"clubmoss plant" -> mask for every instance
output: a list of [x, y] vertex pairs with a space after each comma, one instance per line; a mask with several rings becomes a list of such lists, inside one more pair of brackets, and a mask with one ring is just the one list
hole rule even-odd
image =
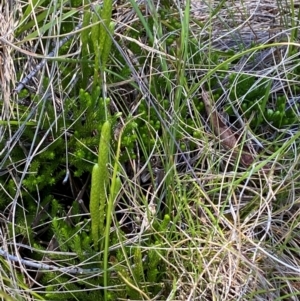
[[[21, 258], [52, 265], [53, 270], [30, 270], [19, 260], [18, 269], [6, 257], [1, 258], [1, 276], [12, 296], [24, 289], [23, 281], [37, 283], [44, 298], [50, 300], [179, 300], [198, 299], [209, 300], [214, 296], [223, 300], [238, 298], [250, 300], [290, 298], [292, 290], [299, 291], [294, 275], [299, 266], [296, 230], [299, 169], [299, 86], [298, 26], [299, 13], [292, 0], [290, 14], [283, 12], [287, 22], [283, 34], [292, 37], [277, 43], [277, 34], [268, 36], [260, 30], [255, 38], [243, 32], [247, 24], [251, 25], [262, 7], [258, 5], [254, 13], [251, 1], [239, 2], [237, 14], [228, 6], [235, 6], [236, 2], [223, 0], [208, 7], [209, 14], [196, 20], [192, 17], [194, 1], [187, 1], [184, 6], [175, 1], [163, 0], [159, 6], [151, 0], [142, 3], [133, 0], [116, 2], [113, 9], [116, 13], [112, 17], [112, 0], [105, 0], [99, 5], [88, 0], [35, 0], [27, 4], [16, 0], [11, 59], [17, 70], [16, 79], [21, 81], [34, 67], [31, 63], [47, 57], [43, 66], [16, 99], [15, 116], [1, 122], [0, 212], [8, 229], [1, 238], [11, 252], [18, 251]], [[234, 148], [225, 148], [209, 120], [215, 110], [236, 136], [242, 134], [236, 146], [240, 155], [233, 158]], [[240, 165], [244, 145], [256, 157], [250, 167]], [[72, 30], [71, 38], [49, 60], [47, 55], [60, 40]], [[202, 88], [207, 90], [212, 105], [211, 112], [204, 107]], [[257, 60], [269, 53], [271, 58], [263, 70]], [[262, 270], [267, 272], [254, 279], [255, 293], [250, 277]], [[117, 125], [111, 114], [123, 112]], [[0, 34], [1, 44], [9, 36]], [[242, 26], [234, 20], [240, 14]], [[18, 279], [20, 286], [7, 279]], [[264, 18], [259, 15], [259, 28]]]
[[[277, 95], [273, 102], [270, 101], [272, 95], [271, 91], [272, 85], [272, 80], [264, 80], [256, 79], [253, 75], [243, 74], [236, 74], [232, 73], [229, 77], [229, 86], [234, 87], [233, 89], [230, 89], [230, 98], [237, 100], [241, 103], [239, 106], [239, 113], [247, 118], [252, 120], [251, 124], [254, 130], [262, 126], [265, 126], [269, 123], [279, 129], [285, 126], [289, 126], [295, 123], [297, 119], [296, 108], [296, 104], [289, 105], [286, 95]], [[226, 110], [229, 115], [234, 116], [234, 112], [231, 105], [227, 103]], [[254, 111], [256, 115], [252, 115]]]
[[98, 161], [93, 167], [92, 176], [91, 192], [90, 203], [91, 223], [92, 235], [95, 249], [98, 250], [99, 248], [99, 238], [104, 231], [105, 219], [105, 212], [107, 201], [107, 189], [109, 177], [108, 168], [110, 147], [111, 127], [110, 121], [106, 121], [103, 125], [101, 130], [101, 134], [99, 146]]

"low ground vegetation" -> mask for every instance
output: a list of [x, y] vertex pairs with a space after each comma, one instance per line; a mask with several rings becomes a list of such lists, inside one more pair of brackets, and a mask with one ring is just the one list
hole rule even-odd
[[299, 252], [299, 153], [300, 149], [299, 112], [299, 4], [294, 1], [195, 1], [183, 3], [166, 0], [160, 2], [110, 1], [66, 1], [40, 0], [28, 2], [17, 1], [0, 4], [0, 49], [1, 53], [0, 188], [1, 237], [0, 258], [0, 295], [3, 300], [141, 300], [298, 300], [300, 263]]

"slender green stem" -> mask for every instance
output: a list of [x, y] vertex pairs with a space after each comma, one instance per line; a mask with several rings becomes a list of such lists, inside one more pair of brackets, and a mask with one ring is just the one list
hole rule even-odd
[[115, 199], [119, 191], [121, 186], [121, 182], [119, 177], [118, 176], [119, 161], [121, 145], [121, 141], [122, 133], [120, 133], [120, 136], [118, 141], [117, 152], [116, 154], [114, 167], [110, 190], [109, 198], [107, 207], [106, 216], [105, 240], [104, 251], [103, 264], [104, 276], [103, 274], [104, 280], [104, 301], [108, 301], [107, 289], [108, 285], [108, 263], [109, 249], [110, 235], [110, 231], [113, 209], [113, 207]]
[[135, 0], [129, 0], [132, 6], [140, 20], [146, 31], [146, 33], [152, 43], [154, 40], [154, 38], [152, 33], [149, 27], [147, 22], [139, 8]]
[[[180, 46], [177, 55], [178, 59], [177, 72], [177, 82], [174, 101], [174, 110], [179, 116], [180, 104], [184, 95], [183, 88], [186, 87], [185, 70], [188, 51], [189, 30], [190, 10], [190, 0], [187, 0], [186, 6], [183, 17], [181, 34], [180, 41]], [[168, 171], [168, 175], [166, 180], [166, 184], [172, 182], [174, 175], [173, 170], [175, 161], [174, 163], [175, 144], [173, 140], [174, 139], [170, 139], [168, 134], [166, 131], [166, 136], [164, 140], [168, 142], [165, 149], [167, 150], [168, 157], [166, 163], [166, 170]], [[175, 137], [177, 136], [178, 128], [179, 121], [175, 119], [172, 125], [172, 136]], [[173, 198], [171, 194], [167, 198], [167, 204], [169, 209], [173, 208], [172, 201]]]

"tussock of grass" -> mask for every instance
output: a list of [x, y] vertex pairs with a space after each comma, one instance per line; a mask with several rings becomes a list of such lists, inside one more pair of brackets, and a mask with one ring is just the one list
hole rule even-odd
[[[80, 157], [79, 147], [83, 145], [90, 157], [81, 158], [85, 165], [92, 164], [98, 148], [91, 142], [97, 134], [97, 126], [86, 141], [72, 131], [79, 119], [83, 124], [89, 113], [88, 107], [80, 107], [79, 87], [86, 82], [85, 90], [91, 93], [94, 77], [82, 79], [82, 66], [88, 67], [94, 63], [93, 46], [86, 44], [85, 50], [81, 52], [82, 40], [77, 34], [35, 73], [26, 88], [29, 92], [12, 93], [16, 85], [34, 69], [40, 56], [45, 56], [82, 21], [81, 10], [97, 9], [96, 3], [84, 3], [76, 8], [71, 5], [66, 9], [55, 1], [43, 1], [35, 7], [17, 1], [13, 8], [7, 3], [0, 6], [0, 22], [7, 25], [0, 29], [2, 55], [1, 88], [1, 113], [0, 138], [3, 149], [0, 153], [1, 221], [1, 249], [12, 255], [0, 257], [0, 295], [5, 299], [36, 300], [54, 298], [81, 300], [92, 297], [140, 300], [298, 300], [300, 263], [298, 242], [299, 210], [299, 88], [298, 25], [299, 3], [275, 1], [233, 1], [191, 2], [191, 10], [183, 4], [171, 1], [139, 3], [116, 3], [113, 18], [116, 24], [111, 55], [101, 79], [101, 96], [110, 98], [109, 109], [111, 113], [122, 112], [114, 127], [112, 144], [117, 141], [122, 129], [128, 139], [123, 141], [119, 170], [122, 187], [114, 202], [108, 259], [109, 286], [103, 289], [103, 250], [93, 253], [88, 249], [71, 252], [83, 231], [89, 235], [88, 192], [90, 181], [87, 170], [76, 177], [74, 158]], [[57, 183], [43, 186], [26, 182], [36, 159], [49, 151], [49, 156], [42, 160], [49, 162], [52, 150], [55, 158], [66, 157], [65, 166], [58, 166]], [[234, 150], [221, 140], [210, 117], [215, 112], [238, 139]], [[246, 146], [254, 160], [250, 166], [244, 166], [241, 157]], [[211, 113], [204, 109], [202, 89], [207, 89], [211, 104]], [[60, 154], [52, 146], [63, 137], [64, 148]], [[64, 236], [63, 227], [66, 223], [75, 229], [69, 237]], [[24, 260], [46, 264], [38, 271]], [[269, 111], [283, 113], [277, 120], [269, 118]], [[72, 149], [71, 136], [76, 136], [76, 148]], [[61, 268], [55, 275], [44, 269]], [[13, 161], [20, 149], [22, 160]], [[284, 99], [284, 107], [277, 106], [280, 98]], [[134, 146], [127, 140], [135, 134]], [[85, 22], [79, 32], [88, 28]], [[112, 145], [111, 160], [115, 159]], [[108, 170], [112, 172], [113, 166], [108, 164]], [[158, 279], [155, 284], [148, 279]]]

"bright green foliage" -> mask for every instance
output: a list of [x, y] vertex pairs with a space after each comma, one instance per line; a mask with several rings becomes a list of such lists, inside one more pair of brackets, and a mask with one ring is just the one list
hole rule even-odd
[[112, 195], [113, 193], [112, 197], [112, 200], [115, 201], [121, 189], [122, 183], [120, 176], [117, 175], [116, 179], [115, 180], [115, 187], [114, 191], [111, 191]]
[[82, 79], [81, 87], [84, 88], [88, 86], [88, 80], [91, 75], [92, 75], [92, 71], [87, 61], [89, 53], [89, 46], [90, 48], [92, 43], [89, 44], [90, 40], [89, 36], [90, 30], [91, 29], [86, 27], [90, 24], [91, 14], [91, 13], [88, 7], [89, 6], [87, 6], [84, 12], [82, 26], [83, 29], [81, 33], [81, 39], [82, 43], [81, 52], [81, 59], [82, 57], [81, 68], [82, 75], [81, 79]]
[[[160, 246], [158, 244], [154, 244], [152, 248], [149, 250], [148, 257], [149, 257], [147, 263], [148, 261], [147, 274], [147, 279], [149, 282], [150, 283], [158, 283], [161, 277], [159, 274], [158, 266], [159, 266], [161, 260], [157, 250], [155, 248]], [[155, 290], [159, 290], [159, 285], [156, 286]]]
[[232, 73], [229, 77], [229, 84], [233, 86], [234, 84], [234, 88], [231, 89], [231, 91], [230, 95], [233, 99], [234, 97], [239, 98], [243, 96], [245, 96], [246, 101], [251, 101], [260, 100], [263, 95], [264, 97], [264, 93], [266, 88], [266, 82], [257, 82], [255, 77], [250, 75], [244, 74], [236, 74]]
[[[71, 250], [77, 254], [81, 260], [87, 260], [88, 256], [82, 254], [90, 250], [90, 246], [91, 240], [88, 240], [88, 248], [85, 243], [86, 239], [86, 233], [83, 231], [81, 231], [81, 227], [79, 225], [73, 226], [67, 223], [67, 222], [64, 218], [54, 217], [51, 224], [51, 229], [57, 240], [61, 250], [66, 251], [66, 252]], [[78, 211], [74, 210], [71, 214], [78, 215]], [[76, 209], [75, 206], [71, 209]], [[64, 212], [59, 213], [62, 215]], [[76, 264], [75, 260], [73, 264]]]
[[[110, 38], [107, 32], [107, 30], [112, 30], [113, 28], [114, 27], [110, 27], [112, 12], [112, 5], [113, 1], [111, 0], [104, 0], [103, 3], [103, 7], [100, 14], [101, 20], [102, 22], [100, 26], [99, 37], [99, 51], [102, 56], [102, 52], [109, 52], [110, 45], [106, 44]], [[106, 61], [102, 61], [103, 65], [105, 65]], [[104, 51], [105, 48], [109, 48], [105, 50]]]
[[106, 192], [108, 184], [108, 169], [111, 128], [110, 122], [106, 121], [102, 126], [98, 157], [98, 163], [94, 165], [92, 175], [91, 195], [90, 202], [90, 206], [92, 229], [92, 235], [94, 242], [94, 246], [97, 251], [98, 248], [98, 243], [99, 237], [104, 234], [105, 220], [105, 212], [107, 201], [107, 194]]
[[99, 44], [99, 40], [100, 24], [96, 24], [99, 20], [96, 14], [93, 14], [92, 17], [92, 23], [95, 25], [92, 27], [91, 34], [91, 40], [93, 44], [94, 53], [95, 57], [94, 64], [93, 86], [94, 88], [100, 84], [101, 82], [100, 76], [100, 72], [101, 62], [100, 63], [101, 54]]
[[[107, 126], [106, 122], [110, 100], [101, 98], [103, 92], [99, 86], [99, 79], [111, 49], [117, 61], [121, 62], [122, 70], [110, 66], [112, 73], [108, 73], [109, 82], [129, 79], [131, 71], [124, 59], [113, 47], [111, 38], [107, 33], [106, 28], [113, 34], [113, 24], [109, 18], [103, 16], [108, 0], [102, 10], [97, 10], [101, 15], [100, 19], [86, 6], [83, 19], [83, 29], [93, 23], [93, 27], [85, 28], [80, 34], [82, 44], [80, 65], [83, 76], [75, 85], [68, 98], [64, 98], [62, 111], [57, 110], [50, 101], [38, 105], [35, 117], [41, 123], [26, 127], [19, 140], [21, 147], [15, 146], [10, 155], [11, 162], [20, 163], [17, 169], [22, 170], [29, 149], [39, 147], [38, 152], [33, 157], [27, 173], [22, 184], [22, 202], [27, 211], [26, 220], [31, 225], [37, 214], [37, 200], [41, 200], [40, 206], [48, 208], [41, 216], [39, 222], [46, 231], [39, 236], [35, 236], [35, 231], [26, 232], [25, 218], [18, 218], [17, 234], [28, 236], [37, 249], [45, 249], [45, 245], [40, 245], [39, 241], [50, 241], [54, 236], [61, 251], [65, 251], [66, 255], [48, 255], [51, 259], [72, 265], [84, 263], [83, 268], [102, 268], [103, 260], [98, 263], [95, 259], [101, 256], [94, 256], [99, 249], [99, 241], [104, 241], [104, 225], [110, 230], [111, 224], [106, 225], [107, 196], [111, 196], [112, 202], [116, 199], [122, 185], [120, 176], [116, 176], [114, 190], [110, 191], [107, 169], [109, 148], [116, 150], [115, 141], [109, 137], [102, 141], [101, 129]], [[165, 252], [155, 249], [163, 244], [163, 240], [155, 231], [159, 232], [167, 228], [168, 222], [164, 219], [154, 232], [149, 234], [145, 247], [134, 248], [130, 247], [119, 248], [109, 252], [109, 264], [114, 270], [109, 272], [109, 286], [116, 285], [124, 289], [108, 291], [107, 300], [128, 299], [142, 299], [141, 295], [132, 286], [136, 287], [153, 297], [162, 289], [160, 284], [166, 265], [161, 259]], [[127, 114], [123, 117], [126, 125], [121, 138], [121, 163], [127, 163], [129, 159], [135, 159], [137, 143], [147, 154], [155, 144], [155, 140], [162, 134], [162, 124], [156, 112], [143, 100], [136, 113], [140, 115], [136, 118]], [[80, 281], [80, 275], [73, 284], [67, 275], [50, 272], [43, 275], [42, 282], [47, 288], [46, 299], [51, 300], [61, 299], [66, 300], [86, 300], [87, 295], [84, 289], [93, 289], [104, 284], [103, 275], [92, 277], [87, 281]], [[157, 104], [167, 111], [173, 102], [167, 93], [171, 92], [163, 87], [175, 85], [166, 77], [154, 74], [150, 84], [150, 89], [157, 98]], [[90, 174], [92, 174], [92, 183], [88, 185], [86, 191], [92, 190], [89, 200], [88, 195], [83, 196], [86, 207], [90, 209], [92, 224], [90, 229], [89, 216], [85, 214], [75, 198]], [[59, 65], [62, 78], [62, 87], [66, 88], [79, 65], [72, 62]], [[129, 49], [142, 65], [147, 59], [147, 53], [134, 43], [128, 42]], [[12, 197], [16, 194], [16, 184], [9, 174], [0, 179]], [[118, 235], [109, 232], [109, 246], [114, 246], [127, 239], [121, 229], [117, 227]], [[171, 28], [177, 30], [181, 23], [169, 20], [166, 9], [164, 33]], [[193, 125], [193, 120], [188, 116], [184, 98], [178, 116]], [[145, 30], [141, 28], [138, 21], [129, 29], [138, 40]], [[104, 300], [103, 291], [89, 291], [89, 299]], [[5, 193], [1, 192], [0, 207], [5, 208], [12, 201]], [[103, 45], [100, 23], [102, 19], [109, 20], [105, 29], [106, 39]], [[177, 42], [178, 33], [168, 34], [167, 46]], [[39, 94], [34, 97], [24, 92], [23, 97], [28, 97], [35, 105], [41, 101]], [[61, 196], [60, 192], [69, 189], [70, 185], [74, 190], [76, 195]], [[103, 180], [100, 192], [93, 193], [93, 189], [101, 176]], [[48, 89], [52, 81], [45, 77], [43, 81], [43, 90]], [[195, 109], [201, 111], [201, 100], [194, 97]], [[28, 106], [18, 110], [24, 113], [19, 121], [24, 123]], [[62, 182], [65, 177], [67, 167], [70, 173], [67, 183], [63, 186]], [[61, 53], [68, 53], [71, 41], [60, 50]], [[153, 62], [159, 72], [161, 63], [158, 59]], [[154, 22], [150, 15], [148, 26], [152, 30]], [[71, 29], [73, 22], [63, 28], [64, 33]], [[17, 216], [24, 216], [21, 206], [17, 210]], [[40, 261], [43, 256], [35, 254], [31, 256]], [[94, 79], [94, 84], [91, 90], [86, 89]], [[120, 108], [125, 112], [126, 108], [122, 102]], [[100, 199], [93, 203], [96, 194]], [[78, 256], [68, 256], [69, 251]], [[110, 118], [114, 130], [114, 118]], [[106, 147], [105, 155], [100, 147]], [[79, 2], [72, 0], [73, 4], [77, 6]], [[116, 263], [110, 260], [115, 255]], [[46, 111], [48, 118], [43, 118]], [[18, 130], [12, 127], [13, 133]], [[44, 133], [51, 128], [47, 135]], [[3, 140], [0, 145], [5, 145]]]
[[[46, 273], [43, 277], [43, 282], [47, 283], [45, 296], [46, 300], [78, 300], [82, 301], [86, 300], [87, 296], [87, 291], [80, 289], [80, 286], [76, 283], [72, 283], [68, 277], [60, 275], [56, 273]], [[89, 293], [89, 297], [94, 298], [90, 300], [102, 300], [102, 294], [100, 290], [96, 290]], [[86, 289], [90, 289], [98, 283], [93, 279], [89, 279], [89, 281], [84, 281], [84, 286], [85, 284]]]
[[134, 280], [138, 283], [140, 283], [144, 281], [144, 274], [142, 258], [142, 253], [140, 248], [136, 248], [134, 251], [134, 260], [135, 264], [133, 270], [132, 268]]
[[72, 0], [70, 1], [71, 3], [71, 7], [77, 7], [81, 6], [83, 1], [81, 0]]
[[[107, 154], [110, 146], [113, 150], [115, 146], [110, 137], [110, 127], [105, 121], [105, 113], [109, 100], [100, 98], [101, 92], [98, 87], [91, 93], [80, 90], [79, 97], [67, 99], [64, 105], [64, 120], [58, 117], [49, 137], [45, 137], [45, 132], [55, 118], [55, 112], [51, 103], [47, 104], [46, 109], [48, 119], [43, 121], [38, 129], [28, 126], [20, 138], [20, 144], [23, 148], [15, 146], [11, 154], [11, 161], [20, 163], [19, 170], [23, 168], [26, 157], [25, 149], [31, 147], [24, 142], [35, 140], [35, 147], [39, 146], [41, 151], [34, 156], [23, 182], [22, 201], [26, 209], [26, 224], [23, 209], [17, 206], [18, 224], [16, 228], [17, 234], [27, 236], [37, 249], [45, 249], [38, 241], [51, 240], [54, 235], [62, 251], [77, 253], [77, 257], [71, 258], [67, 255], [48, 255], [54, 260], [66, 260], [70, 265], [85, 262], [84, 268], [95, 267], [95, 263], [90, 265], [89, 261], [94, 252], [91, 248], [94, 241], [89, 228], [82, 225], [90, 225], [87, 219], [81, 218], [82, 210], [77, 201], [65, 199], [59, 195], [54, 195], [55, 189], [59, 189], [66, 172], [66, 148], [68, 153], [68, 165], [72, 174], [71, 180], [82, 177], [87, 173], [91, 173], [95, 163], [100, 164], [107, 180]], [[144, 263], [139, 249], [130, 260], [129, 264], [134, 267], [132, 271], [137, 282], [146, 283], [150, 280], [160, 281], [159, 265], [162, 267], [160, 258], [153, 263], [150, 270], [148, 259]], [[139, 122], [144, 125], [144, 130], [154, 134], [161, 129], [157, 118], [152, 121], [152, 127], [147, 128], [145, 121], [137, 119], [129, 121], [121, 138], [121, 150], [128, 148], [133, 153], [138, 137]], [[116, 256], [123, 267], [121, 272], [123, 276], [109, 282], [128, 287], [117, 295], [124, 298], [140, 295], [124, 282], [124, 277], [132, 282], [132, 276], [124, 263], [125, 257], [121, 248], [116, 251]], [[50, 221], [50, 225], [40, 237], [35, 237], [35, 231], [28, 231], [27, 226], [35, 221], [37, 211], [36, 198], [41, 200], [40, 207], [48, 209], [39, 216], [39, 223], [43, 229]], [[78, 283], [71, 286], [66, 285], [61, 290], [65, 292], [64, 298], [83, 300], [83, 295]], [[0, 179], [1, 183], [5, 186], [8, 192], [13, 196], [16, 190], [16, 183], [8, 174]], [[55, 300], [63, 295], [55, 293], [57, 285], [47, 287], [46, 299]], [[100, 129], [104, 126], [106, 137], [102, 136], [103, 140], [104, 154], [100, 143], [99, 154], [104, 160], [97, 163], [98, 159], [96, 155], [100, 137]], [[112, 201], [116, 198], [122, 185], [119, 175], [115, 179], [115, 188], [112, 192]], [[49, 280], [57, 277], [59, 273], [48, 273], [43, 276], [42, 282], [48, 285]], [[2, 209], [12, 201], [2, 190], [1, 195]], [[99, 211], [100, 203], [97, 210], [98, 218], [104, 225], [105, 217], [105, 206]], [[113, 235], [110, 239], [110, 245], [120, 243]], [[101, 279], [89, 279], [91, 285], [101, 283]], [[132, 248], [125, 248], [128, 258], [132, 253]], [[41, 254], [35, 254], [31, 257], [42, 260]], [[37, 111], [37, 116], [41, 113], [42, 106], [38, 106]], [[66, 219], [66, 212], [71, 208], [70, 216]], [[72, 289], [77, 290], [78, 293], [66, 292]], [[103, 236], [103, 232], [99, 232], [99, 241]], [[157, 239], [154, 235], [149, 244]], [[119, 228], [119, 237], [124, 236]], [[62, 281], [65, 279], [59, 277], [56, 281]], [[81, 284], [88, 288], [87, 282]], [[104, 188], [105, 198], [104, 205], [106, 201], [106, 192]], [[139, 284], [141, 289], [144, 290], [143, 285]], [[109, 296], [114, 300], [110, 291]], [[102, 299], [99, 294], [97, 299]]]
[[[105, 0], [103, 3], [103, 7], [101, 10], [100, 6], [96, 5], [92, 14], [87, 7], [84, 12], [83, 23], [83, 30], [81, 35], [82, 45], [82, 56], [84, 59], [82, 63], [83, 70], [82, 79], [82, 86], [87, 87], [87, 80], [93, 73], [93, 89], [100, 85], [102, 73], [104, 72], [111, 49], [112, 44], [111, 35], [113, 35], [115, 24], [111, 22], [112, 6], [112, 0]], [[89, 55], [94, 55], [94, 61], [91, 68], [86, 61], [85, 61]], [[94, 25], [90, 29], [89, 27], [90, 23]]]
[[[91, 190], [90, 199], [90, 203], [91, 225], [91, 230], [95, 248], [97, 251], [98, 247], [100, 222], [101, 223], [103, 228], [104, 216], [104, 212], [102, 212], [101, 216], [103, 219], [101, 222], [100, 218], [100, 214], [99, 210], [100, 202], [101, 187], [100, 185], [101, 181], [99, 180], [101, 176], [100, 175], [100, 169], [98, 164], [95, 164], [93, 168], [92, 175]], [[104, 192], [105, 194], [105, 189]]]
[[102, 126], [100, 142], [99, 147], [98, 159], [99, 173], [98, 184], [100, 188], [99, 195], [99, 210], [98, 208], [99, 215], [98, 219], [100, 220], [99, 231], [100, 235], [104, 235], [105, 224], [104, 222], [105, 218], [105, 214], [107, 202], [107, 192], [106, 192], [108, 184], [109, 178], [108, 168], [110, 148], [111, 130], [111, 126], [110, 121], [106, 121]]
[[108, 32], [106, 35], [105, 42], [104, 46], [101, 52], [101, 60], [103, 68], [106, 66], [107, 60], [108, 60], [112, 45], [112, 40], [110, 36], [111, 35], [112, 36], [114, 32], [115, 27], [115, 23], [114, 22], [110, 22], [108, 29], [108, 31], [110, 34], [109, 36]]
[[[16, 214], [18, 223], [15, 227], [16, 234], [26, 237], [30, 242], [51, 240], [54, 234], [62, 250], [75, 252], [81, 260], [86, 262], [88, 267], [87, 255], [83, 256], [84, 252], [91, 252], [92, 241], [87, 228], [81, 229], [83, 220], [86, 225], [90, 224], [82, 219], [82, 209], [75, 200], [76, 195], [72, 197], [68, 191], [70, 184], [77, 190], [76, 181], [80, 176], [84, 180], [91, 173], [94, 163], [98, 161], [96, 154], [99, 143], [99, 127], [104, 123], [105, 109], [109, 101], [99, 97], [101, 89], [97, 88], [90, 94], [80, 89], [79, 98], [65, 99], [63, 116], [56, 119], [55, 126], [51, 125], [57, 113], [49, 100], [46, 105], [47, 119], [42, 113], [42, 104], [37, 107], [36, 117], [42, 119], [38, 126], [26, 126], [15, 146], [11, 151], [9, 159], [6, 163], [7, 167], [11, 169], [10, 162], [14, 162], [18, 171], [22, 171], [25, 165], [30, 148], [37, 150], [32, 159], [21, 186], [21, 197], [20, 206], [16, 206]], [[0, 207], [3, 212], [8, 207], [16, 193], [17, 185], [15, 174], [7, 173], [0, 177], [0, 182], [6, 189], [1, 191]], [[66, 174], [66, 166], [70, 169], [70, 175], [64, 187], [62, 182]], [[65, 217], [71, 206], [72, 210], [71, 214], [67, 222]], [[3, 139], [0, 143], [1, 150], [9, 137]], [[38, 228], [33, 230], [30, 226], [38, 222]], [[19, 129], [12, 126], [12, 136]], [[46, 131], [51, 127], [52, 130], [46, 136]], [[0, 160], [3, 160], [6, 153], [2, 153]], [[67, 191], [63, 195], [59, 191]], [[41, 208], [47, 208], [44, 212]], [[39, 102], [36, 97], [34, 101]], [[18, 179], [22, 176], [20, 172]], [[36, 235], [40, 232], [41, 236]], [[65, 160], [68, 155], [68, 161]], [[74, 264], [79, 263], [77, 260]]]
[[[252, 125], [256, 127], [265, 124], [270, 123], [276, 127], [280, 128], [283, 126], [294, 124], [297, 118], [295, 111], [295, 108], [291, 107], [287, 110], [287, 100], [285, 96], [276, 96], [275, 100], [272, 100], [272, 95], [266, 94], [269, 90], [267, 86], [271, 84], [266, 80], [261, 81], [255, 78], [254, 76], [245, 74], [231, 74], [229, 78], [229, 83], [232, 88], [230, 94], [230, 98], [233, 100], [241, 100], [240, 113], [244, 114], [249, 119], [253, 113], [254, 118], [252, 121]], [[234, 115], [232, 108], [228, 105], [226, 110], [229, 115]]]
[[63, 251], [67, 251], [68, 249], [66, 242], [68, 239], [68, 230], [64, 227], [64, 223], [56, 218], [54, 217], [52, 220], [52, 229], [54, 234], [58, 241], [59, 246], [60, 244], [60, 249]]

